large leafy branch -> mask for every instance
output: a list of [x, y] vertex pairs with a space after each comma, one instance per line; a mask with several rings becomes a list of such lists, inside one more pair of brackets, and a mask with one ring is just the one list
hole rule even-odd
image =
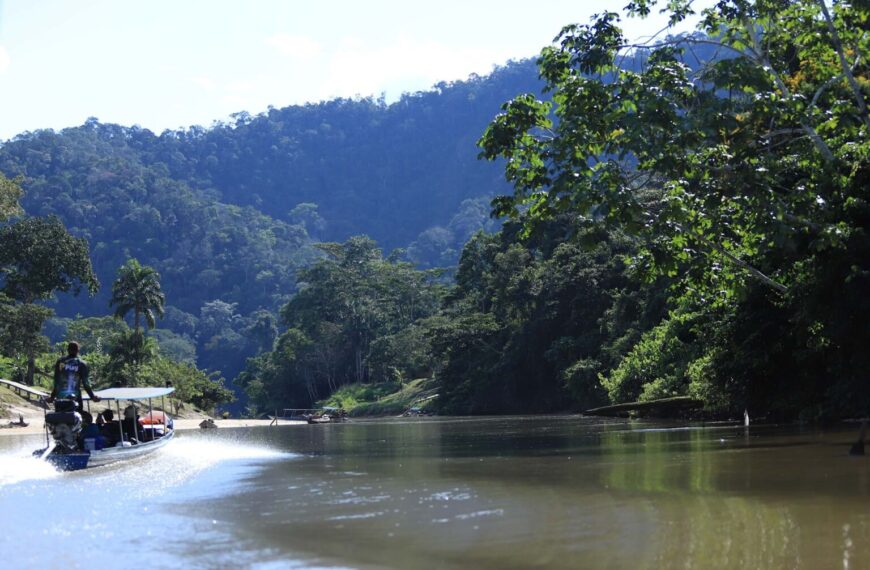
[[[797, 261], [803, 252], [842, 246], [849, 234], [849, 216], [863, 190], [856, 181], [867, 150], [866, 65], [860, 57], [867, 50], [866, 10], [837, 3], [832, 14], [823, 2], [722, 1], [704, 13], [700, 33], [633, 44], [624, 40], [616, 13], [599, 14], [591, 24], [566, 26], [539, 58], [539, 69], [552, 103], [525, 94], [506, 104], [480, 140], [483, 158], [506, 158], [505, 175], [515, 186], [515, 194], [494, 200], [494, 214], [522, 218], [531, 232], [539, 221], [562, 215], [576, 216], [583, 222], [610, 224], [645, 237], [649, 247], [635, 262], [648, 272], [685, 275], [685, 285], [728, 295], [748, 277], [784, 293], [792, 276], [787, 260]], [[670, 1], [664, 9], [672, 26], [692, 13], [691, 2]], [[631, 2], [627, 14], [645, 17], [656, 2]]]

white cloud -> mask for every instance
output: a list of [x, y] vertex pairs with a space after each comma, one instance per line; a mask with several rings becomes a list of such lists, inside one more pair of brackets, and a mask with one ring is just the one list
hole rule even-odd
[[305, 61], [315, 58], [321, 53], [322, 49], [320, 44], [308, 37], [302, 36], [294, 36], [286, 34], [275, 34], [265, 40], [266, 44], [278, 51], [282, 55], [292, 59]]
[[0, 73], [6, 72], [11, 63], [11, 59], [7, 51], [4, 46], [0, 45]]
[[[377, 94], [398, 85], [409, 85], [408, 90], [427, 89], [437, 82], [464, 79], [473, 73], [486, 74], [492, 70], [494, 63], [507, 61], [512, 55], [491, 49], [460, 47], [453, 47], [434, 41], [418, 42], [404, 35], [388, 45], [373, 47], [352, 39], [342, 40], [329, 58], [329, 76], [321, 91], [324, 97]], [[389, 93], [392, 97], [398, 94]]]

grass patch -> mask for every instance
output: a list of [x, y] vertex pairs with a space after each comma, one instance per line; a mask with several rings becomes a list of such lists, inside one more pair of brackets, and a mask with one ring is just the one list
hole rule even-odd
[[338, 390], [325, 400], [318, 402], [319, 406], [339, 407], [347, 411], [350, 416], [357, 416], [399, 415], [415, 405], [426, 411], [427, 406], [434, 404], [435, 398], [429, 398], [418, 404], [418, 400], [432, 396], [437, 389], [432, 379], [418, 379], [403, 384], [390, 382], [374, 384], [355, 384], [344, 386]]

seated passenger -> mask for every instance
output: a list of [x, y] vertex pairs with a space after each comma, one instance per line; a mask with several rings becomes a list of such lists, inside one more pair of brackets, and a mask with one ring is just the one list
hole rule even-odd
[[114, 415], [112, 409], [107, 409], [98, 415], [97, 422], [100, 428], [101, 435], [105, 438], [107, 446], [114, 446], [120, 439], [120, 430], [118, 422], [114, 420]]
[[100, 428], [93, 421], [90, 413], [82, 411], [82, 430], [80, 436], [82, 449], [89, 450], [96, 450], [103, 449], [105, 444], [105, 440], [100, 431]]
[[132, 443], [137, 443], [143, 441], [143, 436], [141, 426], [139, 423], [139, 418], [134, 407], [131, 405], [124, 409], [124, 419], [121, 424], [126, 439]]

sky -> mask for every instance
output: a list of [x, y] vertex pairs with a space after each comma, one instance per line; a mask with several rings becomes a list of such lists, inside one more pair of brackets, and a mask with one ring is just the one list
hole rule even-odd
[[[411, 0], [313, 0], [0, 0], [0, 142], [25, 131], [81, 125], [89, 117], [126, 126], [138, 125], [156, 132], [198, 125], [207, 127], [237, 112], [261, 113], [270, 106], [279, 107], [340, 97], [384, 95], [389, 103], [405, 93], [424, 90], [439, 82], [465, 79], [472, 73], [483, 75], [512, 59], [535, 57], [567, 23], [587, 23], [593, 13], [619, 9], [629, 0], [431, 0], [424, 3]], [[644, 21], [624, 20], [626, 34], [634, 39], [660, 30], [662, 20]]]

